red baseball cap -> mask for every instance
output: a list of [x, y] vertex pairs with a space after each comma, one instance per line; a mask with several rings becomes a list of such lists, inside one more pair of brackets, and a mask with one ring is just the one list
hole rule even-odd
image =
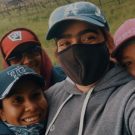
[[133, 37], [135, 37], [135, 17], [134, 19], [130, 19], [124, 22], [125, 23], [121, 25], [118, 29], [114, 35], [114, 39], [115, 47], [113, 51], [111, 56], [114, 57], [116, 57], [116, 54], [120, 47], [120, 45], [121, 47], [123, 43], [129, 39]]
[[5, 34], [3, 38], [1, 39], [0, 44], [1, 49], [5, 56], [5, 59], [7, 59], [10, 54], [18, 45], [29, 42], [37, 43], [37, 44], [41, 45], [41, 44], [38, 38], [34, 32], [26, 28], [18, 28], [14, 29], [10, 31], [6, 34]]

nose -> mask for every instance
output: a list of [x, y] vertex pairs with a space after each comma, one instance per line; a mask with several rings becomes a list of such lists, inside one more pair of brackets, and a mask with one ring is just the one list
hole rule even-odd
[[81, 39], [78, 37], [76, 36], [72, 38], [72, 44], [81, 44]]
[[24, 54], [23, 57], [22, 61], [21, 61], [23, 65], [28, 66], [30, 63], [31, 62], [33, 61], [33, 58], [30, 57], [26, 54]]
[[32, 112], [37, 110], [38, 106], [37, 104], [32, 101], [28, 100], [27, 99], [25, 106], [25, 110], [26, 112], [31, 111]]

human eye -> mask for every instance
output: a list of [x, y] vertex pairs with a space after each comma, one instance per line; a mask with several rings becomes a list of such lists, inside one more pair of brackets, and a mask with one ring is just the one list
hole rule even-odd
[[72, 41], [69, 39], [61, 39], [63, 40], [59, 40], [57, 43], [58, 48], [58, 52], [59, 52], [69, 47], [70, 46], [71, 46]]
[[15, 97], [13, 101], [13, 103], [19, 103], [23, 102], [23, 98], [19, 97]]
[[35, 99], [35, 98], [39, 98], [41, 96], [41, 92], [38, 92], [34, 93], [32, 97]]
[[129, 68], [131, 66], [132, 62], [124, 62], [126, 63], [122, 63], [123, 67], [125, 68]]
[[91, 43], [92, 44], [96, 39], [96, 37], [95, 36], [90, 34], [87, 34], [83, 36], [82, 41], [82, 42], [87, 43]]
[[86, 37], [84, 37], [84, 41], [85, 40], [95, 39], [95, 36], [91, 35], [86, 35]]
[[67, 41], [62, 41], [64, 42], [59, 42], [58, 46], [59, 45], [61, 47], [69, 45], [69, 42]]
[[69, 42], [65, 42], [60, 45], [63, 46], [69, 45]]

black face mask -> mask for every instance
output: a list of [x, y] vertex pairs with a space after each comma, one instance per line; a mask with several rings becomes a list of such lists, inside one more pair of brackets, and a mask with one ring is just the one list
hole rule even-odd
[[92, 84], [99, 80], [104, 74], [108, 66], [109, 62], [109, 52], [105, 42], [101, 42], [103, 43], [93, 44], [77, 44], [73, 45], [58, 53], [58, 56], [60, 64], [62, 68], [65, 73], [74, 83], [85, 86]]

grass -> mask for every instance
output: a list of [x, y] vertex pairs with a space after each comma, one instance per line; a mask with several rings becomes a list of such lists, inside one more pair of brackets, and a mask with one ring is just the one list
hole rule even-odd
[[[46, 9], [42, 7], [38, 7], [38, 11], [40, 12], [37, 12], [36, 8], [30, 9], [29, 8], [27, 13], [25, 10], [20, 11], [21, 15], [21, 16], [15, 11], [10, 13], [10, 15], [5, 13], [4, 16], [1, 13], [0, 16], [0, 38], [2, 38], [4, 34], [13, 29], [19, 27], [25, 27], [30, 29], [34, 31], [38, 36], [42, 44], [42, 45], [48, 54], [53, 63], [53, 65], [56, 65], [57, 64], [53, 56], [53, 53], [55, 49], [55, 46], [53, 40], [49, 41], [47, 41], [45, 40], [45, 36], [47, 32], [48, 28], [48, 20], [51, 13], [54, 9], [58, 7], [58, 6], [56, 3], [52, 2], [50, 6], [50, 4], [46, 4], [47, 10]], [[134, 4], [134, 0], [121, 0], [121, 4], [119, 5], [117, 0], [101, 0], [102, 5], [100, 7], [99, 3], [99, 0], [86, 0], [95, 4], [102, 9], [110, 25], [112, 35], [114, 34], [117, 29], [122, 23], [128, 19], [133, 18], [134, 18], [135, 12]], [[67, 4], [69, 4], [64, 0], [62, 0], [58, 2], [60, 6]], [[0, 60], [0, 71], [2, 70], [1, 61], [1, 57]], [[71, 2], [74, 2], [78, 0], [76, 0], [71, 0]]]

